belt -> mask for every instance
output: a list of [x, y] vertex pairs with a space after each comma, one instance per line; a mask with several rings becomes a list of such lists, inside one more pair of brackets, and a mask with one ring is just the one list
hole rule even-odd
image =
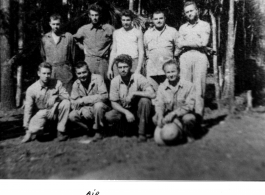
[[63, 61], [65, 62], [60, 62], [52, 63], [53, 66], [57, 67], [58, 66], [62, 66], [66, 64], [69, 65], [69, 62], [67, 61]]
[[99, 58], [103, 59], [108, 60], [108, 56], [85, 56], [88, 58]]

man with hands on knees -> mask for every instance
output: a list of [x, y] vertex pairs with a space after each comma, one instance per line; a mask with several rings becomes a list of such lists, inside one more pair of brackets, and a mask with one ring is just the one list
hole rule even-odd
[[108, 93], [102, 76], [97, 74], [92, 74], [90, 71], [86, 62], [80, 61], [82, 62], [78, 62], [75, 68], [76, 75], [78, 79], [74, 82], [71, 94], [71, 103], [72, 111], [69, 116], [69, 120], [77, 124], [82, 128], [90, 132], [89, 127], [90, 129], [89, 123], [93, 123], [93, 130], [95, 131], [95, 135], [92, 141], [97, 141], [103, 138], [104, 117], [105, 113], [109, 108], [105, 103], [108, 97]]
[[45, 125], [47, 121], [51, 121], [58, 120], [57, 126], [58, 134], [58, 140], [63, 141], [67, 140], [68, 136], [65, 132], [66, 125], [68, 118], [70, 107], [69, 95], [66, 90], [63, 86], [61, 81], [55, 79], [51, 79], [52, 69], [52, 65], [46, 62], [42, 62], [38, 68], [38, 72], [39, 80], [37, 81], [28, 88], [26, 92], [26, 97], [24, 113], [23, 126], [26, 132], [26, 134], [21, 142], [23, 143], [31, 141], [34, 137], [32, 136], [43, 130]]
[[116, 58], [114, 62], [117, 66], [119, 75], [114, 78], [111, 82], [110, 93], [110, 99], [113, 110], [106, 113], [106, 120], [111, 123], [115, 122], [119, 122], [124, 115], [128, 123], [138, 122], [138, 136], [139, 141], [146, 141], [146, 134], [148, 126], [151, 124], [151, 99], [155, 98], [155, 93], [153, 89], [146, 78], [140, 74], [135, 73], [131, 73], [132, 59], [129, 55], [121, 54]]
[[193, 138], [194, 134], [195, 126], [196, 122], [196, 118], [194, 114], [195, 96], [196, 95], [195, 86], [190, 82], [180, 78], [179, 75], [179, 64], [175, 60], [171, 60], [163, 65], [163, 69], [167, 78], [159, 87], [157, 92], [157, 96], [155, 100], [155, 110], [156, 114], [153, 118], [153, 121], [157, 127], [156, 126], [154, 137], [156, 143], [160, 145], [166, 145], [175, 144], [179, 141], [187, 136], [189, 138]]

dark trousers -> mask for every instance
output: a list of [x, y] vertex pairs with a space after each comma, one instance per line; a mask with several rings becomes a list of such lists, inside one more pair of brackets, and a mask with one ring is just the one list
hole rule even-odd
[[[125, 132], [121, 134], [127, 134], [126, 130], [133, 130], [129, 127], [134, 127], [138, 125], [138, 135], [144, 135], [149, 132], [148, 131], [148, 127], [152, 126], [151, 115], [151, 108], [152, 110], [151, 100], [148, 98], [140, 98], [135, 101], [134, 101], [131, 108], [128, 110], [134, 114], [136, 121], [132, 124], [128, 124], [124, 114], [114, 109], [106, 113], [105, 116], [107, 122], [114, 125], [117, 129], [119, 127], [118, 132]], [[120, 129], [122, 128], [127, 128], [125, 129]]]

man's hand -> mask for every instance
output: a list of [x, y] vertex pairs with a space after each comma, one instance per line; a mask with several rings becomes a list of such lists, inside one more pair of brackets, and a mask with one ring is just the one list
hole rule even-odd
[[125, 114], [127, 121], [130, 123], [135, 121], [135, 117], [134, 116], [131, 112], [127, 110]]
[[111, 80], [113, 79], [114, 75], [113, 76], [113, 71], [112, 70], [108, 70], [107, 75], [108, 79]]
[[163, 116], [159, 114], [157, 116], [157, 125], [161, 128], [162, 128], [164, 124], [163, 121]]
[[46, 105], [48, 109], [49, 108], [52, 108], [54, 105], [58, 97], [59, 96], [51, 96], [48, 100]]
[[164, 117], [163, 122], [164, 124], [169, 123], [171, 123], [176, 115], [174, 112], [175, 111], [173, 111], [169, 113]]
[[127, 104], [130, 104], [132, 100], [134, 97], [134, 93], [133, 92], [129, 94], [128, 94], [125, 100]]
[[84, 107], [84, 103], [82, 99], [83, 98], [80, 98], [78, 99], [73, 102], [73, 106], [75, 110], [79, 110], [83, 105]]

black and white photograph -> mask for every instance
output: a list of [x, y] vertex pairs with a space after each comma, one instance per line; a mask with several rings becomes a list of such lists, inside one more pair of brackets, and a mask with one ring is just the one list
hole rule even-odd
[[[154, 188], [162, 181], [174, 182], [251, 181], [265, 181], [265, 0], [0, 0], [0, 183], [10, 180], [33, 181], [28, 186], [34, 186], [33, 180], [70, 180], [123, 181], [127, 182], [134, 181], [138, 185], [145, 181], [156, 181], [145, 185]], [[104, 183], [84, 186], [83, 195], [118, 194], [99, 187], [104, 187]], [[177, 190], [176, 186], [171, 189], [165, 184], [166, 193], [161, 189], [158, 194], [176, 194]], [[67, 181], [62, 190], [70, 189]], [[157, 194], [148, 191], [144, 194]], [[211, 194], [221, 191], [215, 189]], [[122, 187], [123, 182], [115, 185]], [[142, 194], [140, 188], [136, 194]], [[128, 189], [122, 194], [129, 194]], [[115, 187], [108, 183], [110, 189]]]

